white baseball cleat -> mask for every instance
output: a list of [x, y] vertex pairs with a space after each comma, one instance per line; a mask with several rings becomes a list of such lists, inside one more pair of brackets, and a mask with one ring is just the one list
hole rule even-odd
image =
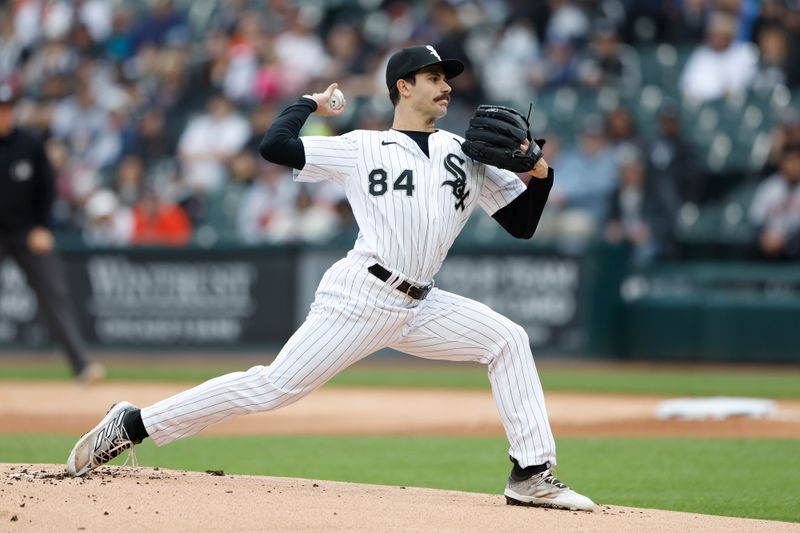
[[123, 425], [124, 415], [138, 407], [126, 401], [113, 404], [108, 412], [98, 425], [81, 437], [73, 448], [67, 460], [67, 471], [70, 476], [77, 477], [81, 476], [108, 462], [125, 450], [131, 448], [131, 456], [135, 465], [136, 460], [132, 448], [135, 444], [129, 437]]
[[584, 511], [594, 511], [595, 504], [592, 500], [574, 491], [557, 479], [552, 471], [548, 469], [525, 480], [517, 481], [509, 477], [504, 493], [508, 505], [516, 505], [533, 506]]

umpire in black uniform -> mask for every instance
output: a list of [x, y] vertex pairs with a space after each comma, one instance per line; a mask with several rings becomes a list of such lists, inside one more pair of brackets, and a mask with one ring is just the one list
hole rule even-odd
[[60, 259], [54, 251], [54, 238], [48, 227], [55, 192], [53, 172], [41, 141], [32, 134], [14, 126], [15, 91], [8, 85], [0, 83], [0, 262], [6, 257], [13, 258], [25, 274], [28, 282], [35, 294], [52, 334], [62, 343], [78, 382], [89, 383], [103, 378], [103, 367], [88, 358], [76, 321], [74, 309], [70, 301], [66, 281]]

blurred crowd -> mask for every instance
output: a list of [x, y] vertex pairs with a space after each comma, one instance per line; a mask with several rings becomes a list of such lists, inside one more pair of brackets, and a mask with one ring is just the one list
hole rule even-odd
[[[426, 1], [344, 0], [333, 2], [274, 0], [8, 0], [0, 3], [0, 81], [12, 84], [22, 95], [16, 119], [43, 137], [56, 172], [58, 198], [52, 225], [63, 235], [79, 235], [87, 244], [96, 245], [321, 242], [353, 238], [357, 229], [342, 190], [334, 185], [307, 186], [293, 182], [289, 170], [259, 160], [256, 147], [275, 114], [302, 94], [318, 91], [337, 80], [349, 100], [346, 114], [335, 122], [311, 118], [303, 134], [337, 134], [353, 128], [384, 129], [391, 124], [392, 109], [383, 80], [387, 57], [401, 46], [431, 42], [443, 57], [456, 57], [468, 65], [465, 74], [453, 80], [454, 99], [441, 127], [462, 133], [473, 109], [479, 103], [507, 103], [525, 111], [531, 101], [543, 112], [533, 114], [534, 135], [547, 137], [546, 158], [557, 170], [556, 184], [537, 239], [577, 251], [596, 238], [630, 244], [637, 264], [681, 255], [676, 229], [726, 192], [685, 123], [691, 112], [716, 101], [735, 102], [759, 97], [781, 112], [773, 124], [755, 114], [753, 132], [764, 134], [759, 157], [738, 170], [738, 179], [752, 185], [740, 218], [751, 228], [747, 256], [765, 259], [796, 259], [800, 254], [800, 124], [792, 100], [800, 81], [800, 38], [800, 8], [794, 0], [522, 0]], [[669, 52], [685, 51], [677, 77], [659, 76], [657, 99], [648, 84], [654, 66], [640, 51], [657, 49], [664, 66], [677, 64]], [[568, 94], [590, 95], [597, 104], [589, 112], [563, 103]], [[642, 117], [639, 105], [651, 106], [654, 114]], [[713, 150], [727, 148], [714, 138]]]

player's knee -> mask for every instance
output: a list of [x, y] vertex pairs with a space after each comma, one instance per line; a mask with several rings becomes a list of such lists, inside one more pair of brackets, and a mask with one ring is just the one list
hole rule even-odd
[[510, 334], [507, 340], [508, 344], [516, 351], [529, 346], [529, 338], [527, 333], [523, 327], [513, 322], [510, 327]]

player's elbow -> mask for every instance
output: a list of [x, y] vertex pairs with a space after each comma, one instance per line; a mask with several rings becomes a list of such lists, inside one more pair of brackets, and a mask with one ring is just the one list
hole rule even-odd
[[509, 232], [514, 238], [528, 240], [532, 238], [534, 234], [536, 229], [536, 225], [534, 225], [514, 230], [516, 231]]
[[298, 169], [302, 169], [305, 164], [305, 157], [302, 142], [298, 139], [284, 139], [276, 135], [272, 135], [268, 132], [259, 145], [258, 151], [262, 158], [272, 163]]
[[273, 163], [277, 163], [276, 159], [279, 159], [280, 149], [280, 143], [277, 138], [269, 135], [266, 135], [259, 144], [258, 151], [262, 158]]
[[519, 216], [510, 216], [510, 212], [496, 214], [494, 218], [496, 219], [508, 234], [515, 238], [528, 240], [532, 238], [538, 225], [539, 217], [531, 218]]

